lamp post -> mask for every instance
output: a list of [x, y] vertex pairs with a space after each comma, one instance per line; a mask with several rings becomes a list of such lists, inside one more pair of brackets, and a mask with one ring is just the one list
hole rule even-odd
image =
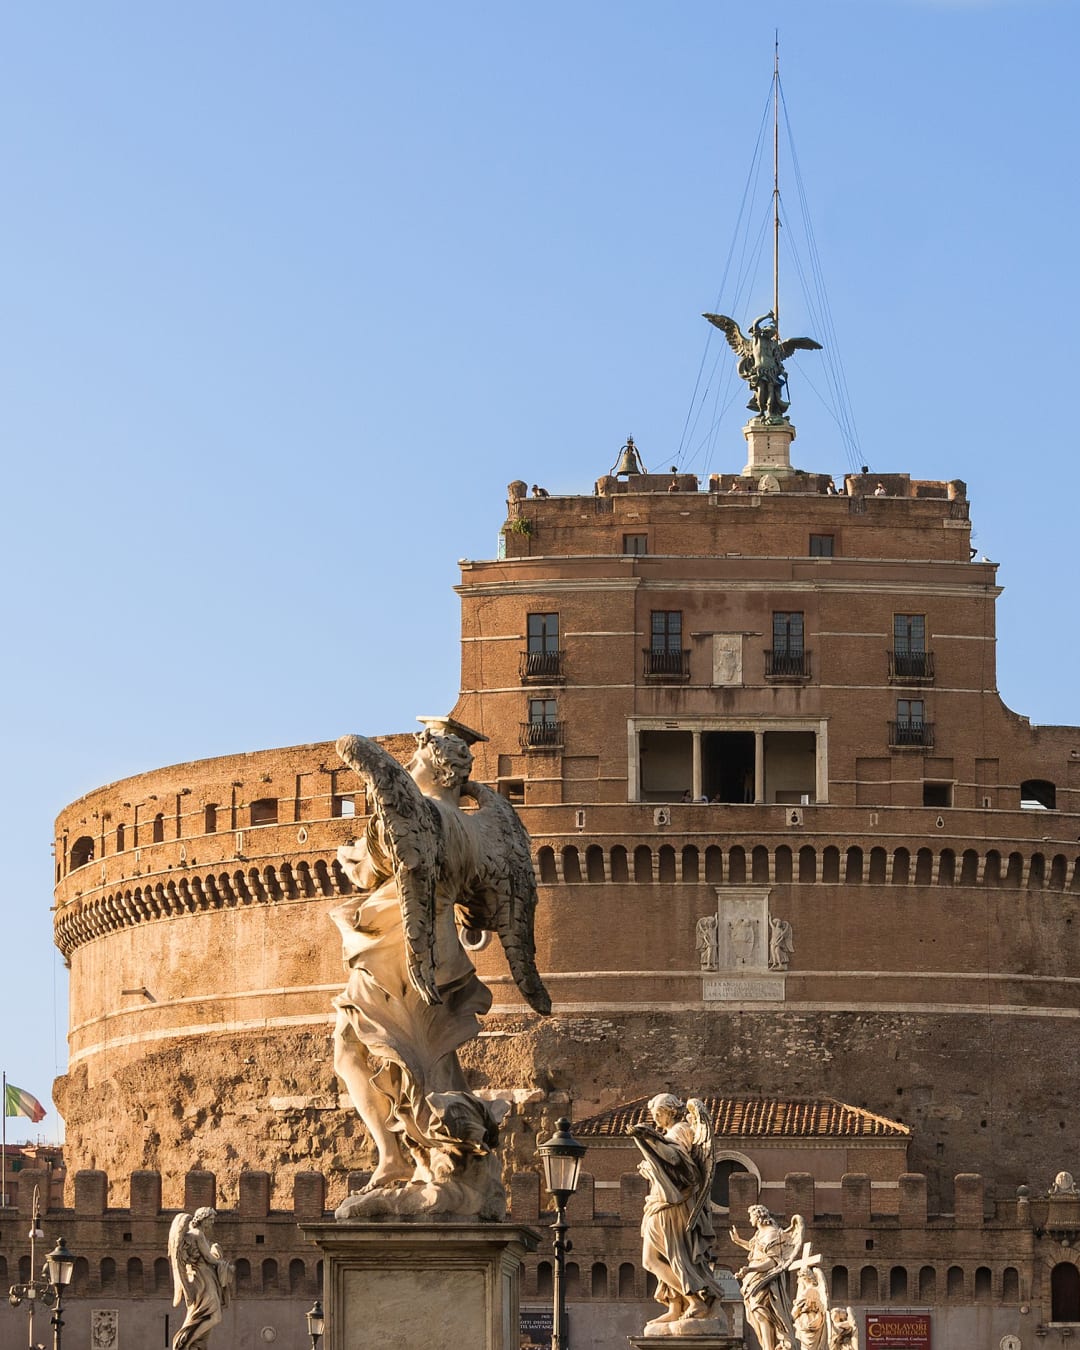
[[[30, 1282], [16, 1284], [10, 1287], [8, 1300], [13, 1309], [25, 1300], [29, 1303], [28, 1332], [28, 1342], [30, 1350], [44, 1350], [34, 1341], [34, 1317], [36, 1304], [40, 1302], [46, 1308], [51, 1307], [54, 1300], [54, 1293], [48, 1284], [43, 1270], [40, 1277], [32, 1276]], [[35, 1186], [33, 1194], [31, 1229], [29, 1233], [30, 1249], [30, 1271], [34, 1271], [37, 1265], [36, 1242], [45, 1236], [41, 1227], [40, 1202], [40, 1188]]]
[[71, 1284], [75, 1261], [61, 1236], [54, 1250], [47, 1255], [46, 1262], [49, 1282], [55, 1294], [55, 1304], [52, 1320], [54, 1350], [61, 1350], [62, 1310], [63, 1291]]
[[543, 1165], [546, 1185], [556, 1203], [556, 1219], [552, 1226], [554, 1255], [553, 1308], [553, 1323], [552, 1350], [569, 1350], [565, 1296], [565, 1256], [573, 1248], [566, 1236], [565, 1208], [570, 1197], [577, 1189], [582, 1159], [587, 1148], [572, 1136], [569, 1119], [563, 1118], [557, 1122], [555, 1134], [536, 1148]]
[[318, 1350], [318, 1344], [324, 1333], [325, 1321], [321, 1300], [316, 1299], [312, 1307], [306, 1315], [308, 1331], [311, 1338], [312, 1350]]

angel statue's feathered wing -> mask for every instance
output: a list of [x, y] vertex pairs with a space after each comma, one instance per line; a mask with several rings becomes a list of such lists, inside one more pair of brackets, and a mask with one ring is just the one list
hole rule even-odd
[[695, 1223], [709, 1196], [712, 1179], [712, 1147], [713, 1133], [711, 1121], [706, 1104], [699, 1099], [689, 1098], [686, 1104], [687, 1118], [692, 1128], [691, 1156], [697, 1172], [697, 1189], [691, 1208], [688, 1229]]
[[170, 1227], [168, 1239], [168, 1252], [174, 1280], [174, 1293], [173, 1306], [178, 1305], [183, 1300], [188, 1304], [194, 1297], [194, 1282], [189, 1274], [183, 1251], [184, 1242], [191, 1220], [191, 1214], [183, 1212], [176, 1215]]
[[750, 356], [752, 352], [752, 347], [749, 341], [743, 334], [737, 322], [728, 316], [708, 313], [702, 315], [712, 324], [723, 332], [732, 350], [741, 358]]
[[[438, 809], [419, 789], [404, 767], [375, 742], [360, 736], [346, 736], [337, 742], [338, 755], [364, 779], [388, 848], [401, 905], [409, 979], [427, 1004], [440, 1003], [435, 974], [435, 897], [443, 851], [442, 828]], [[477, 844], [478, 863], [476, 875], [469, 880], [468, 893], [454, 898], [467, 914], [469, 927], [498, 933], [513, 977], [525, 1000], [538, 1012], [548, 1014], [552, 1004], [536, 969], [533, 924], [537, 893], [527, 834], [508, 801], [481, 784], [468, 781], [461, 790], [476, 801], [479, 809], [465, 816], [466, 826]]]

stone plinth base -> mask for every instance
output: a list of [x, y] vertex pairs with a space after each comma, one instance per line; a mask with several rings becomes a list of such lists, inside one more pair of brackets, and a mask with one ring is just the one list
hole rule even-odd
[[743, 431], [748, 447], [748, 461], [742, 472], [744, 476], [758, 476], [772, 474], [779, 478], [789, 475], [793, 472], [790, 460], [790, 448], [796, 434], [795, 429], [790, 423], [766, 424], [755, 420], [744, 426]]
[[325, 1350], [429, 1350], [433, 1345], [466, 1347], [470, 1350], [519, 1350], [519, 1286], [523, 1255], [535, 1249], [540, 1236], [534, 1230], [511, 1224], [451, 1223], [325, 1223], [302, 1224], [302, 1230], [324, 1255], [323, 1304], [327, 1320]]
[[664, 1347], [680, 1347], [686, 1350], [745, 1350], [745, 1343], [742, 1337], [723, 1334], [707, 1335], [675, 1335], [628, 1337], [629, 1344], [636, 1350], [660, 1350]]

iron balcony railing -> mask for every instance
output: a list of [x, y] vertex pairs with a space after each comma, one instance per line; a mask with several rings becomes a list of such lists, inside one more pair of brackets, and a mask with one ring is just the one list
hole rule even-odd
[[888, 654], [889, 666], [889, 680], [896, 682], [928, 683], [934, 681], [934, 659], [933, 652], [902, 652], [891, 649]]
[[898, 721], [890, 722], [890, 746], [895, 747], [913, 746], [930, 748], [934, 747], [934, 724], [920, 719], [907, 719]]
[[563, 743], [563, 724], [559, 721], [540, 720], [520, 723], [519, 744], [523, 750], [553, 750], [561, 747]]
[[563, 670], [563, 651], [558, 650], [542, 652], [522, 652], [520, 658], [520, 678], [523, 683], [551, 683], [562, 682], [565, 678]]
[[643, 652], [643, 674], [645, 678], [660, 681], [688, 681], [690, 674], [690, 650], [645, 648]]
[[805, 650], [774, 650], [765, 651], [765, 673], [768, 679], [808, 679], [811, 673], [810, 652]]

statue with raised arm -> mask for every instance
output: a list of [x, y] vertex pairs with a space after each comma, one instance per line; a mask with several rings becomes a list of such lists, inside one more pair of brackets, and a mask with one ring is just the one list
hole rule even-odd
[[776, 424], [785, 422], [789, 403], [785, 398], [787, 378], [783, 362], [797, 350], [821, 350], [821, 344], [809, 338], [793, 338], [780, 341], [775, 315], [771, 311], [753, 320], [748, 336], [743, 334], [735, 320], [727, 316], [707, 313], [702, 316], [724, 333], [729, 345], [738, 357], [738, 375], [750, 385], [751, 395], [746, 407], [758, 414], [758, 421]]
[[727, 1333], [726, 1315], [718, 1304], [723, 1290], [716, 1274], [712, 1249], [714, 1234], [708, 1204], [712, 1170], [712, 1131], [706, 1108], [700, 1100], [690, 1099], [685, 1105], [672, 1094], [654, 1096], [647, 1105], [654, 1124], [638, 1123], [629, 1129], [643, 1158], [637, 1169], [649, 1184], [642, 1222], [643, 1266], [657, 1279], [655, 1298], [667, 1311], [645, 1325], [645, 1335], [701, 1335], [711, 1332]]
[[758, 1204], [750, 1207], [747, 1213], [755, 1231], [749, 1241], [743, 1240], [734, 1226], [729, 1230], [732, 1241], [747, 1252], [747, 1264], [735, 1274], [740, 1283], [746, 1319], [754, 1331], [762, 1350], [793, 1350], [795, 1338], [789, 1282], [789, 1269], [797, 1257], [803, 1244], [805, 1225], [802, 1216], [794, 1215], [787, 1229], [782, 1229], [765, 1206]]
[[[536, 967], [532, 924], [537, 897], [528, 836], [508, 800], [469, 778], [473, 757], [464, 738], [427, 729], [418, 735], [416, 752], [404, 767], [375, 742], [356, 735], [338, 740], [337, 753], [363, 779], [375, 811], [362, 839], [337, 851], [340, 864], [359, 891], [335, 906], [330, 915], [341, 932], [348, 983], [336, 1000], [335, 1067], [375, 1145], [378, 1161], [368, 1184], [341, 1204], [336, 1217], [372, 1219], [415, 1216], [503, 1219], [507, 1208], [497, 1155], [501, 1109], [470, 1092], [456, 1051], [479, 1032], [479, 1017], [489, 1010], [492, 996], [477, 976], [460, 934], [487, 930], [498, 933], [516, 986], [533, 1009], [547, 1015], [551, 1003]], [[478, 809], [462, 811], [461, 798], [469, 797]]]
[[174, 1278], [174, 1306], [184, 1300], [186, 1307], [185, 1320], [172, 1340], [172, 1350], [205, 1350], [211, 1331], [222, 1322], [223, 1309], [229, 1304], [233, 1283], [234, 1264], [224, 1258], [220, 1245], [214, 1241], [215, 1210], [203, 1206], [192, 1214], [180, 1213], [173, 1220], [169, 1231], [168, 1250]]

